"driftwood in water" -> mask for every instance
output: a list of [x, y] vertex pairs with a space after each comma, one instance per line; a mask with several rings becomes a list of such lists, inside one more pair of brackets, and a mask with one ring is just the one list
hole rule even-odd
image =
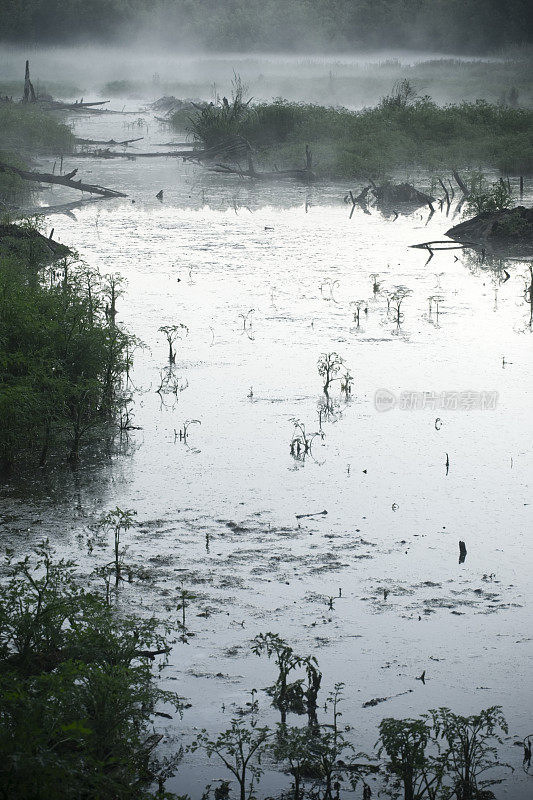
[[194, 160], [201, 160], [203, 156], [203, 151], [179, 151], [157, 152], [137, 152], [133, 151], [123, 152], [119, 152], [108, 149], [100, 149], [92, 151], [82, 151], [76, 153], [76, 158], [102, 158], [106, 159], [119, 158], [125, 158], [131, 160], [138, 158], [155, 158], [159, 157], [172, 158], [180, 158]]
[[24, 180], [61, 185], [81, 191], [100, 195], [104, 197], [126, 197], [124, 193], [96, 185], [85, 184], [80, 181], [76, 181], [72, 179], [77, 172], [77, 168], [64, 176], [58, 176], [46, 173], [28, 172], [4, 163], [0, 163], [0, 172], [17, 175]]
[[118, 146], [128, 146], [132, 143], [144, 139], [144, 137], [139, 137], [131, 139], [120, 141], [115, 141], [114, 139], [106, 140], [99, 140], [87, 139], [76, 137], [75, 140], [77, 144], [99, 145]]
[[[127, 153], [112, 151], [108, 149], [104, 150], [89, 152], [81, 152], [76, 155], [80, 157], [121, 158], [155, 158], [159, 157], [172, 158], [182, 158], [186, 160], [197, 161], [205, 161], [214, 160], [218, 158], [227, 158], [236, 161], [246, 156], [249, 151], [249, 146], [247, 142], [239, 137], [233, 137], [232, 139], [224, 141], [215, 146], [201, 150], [190, 149], [183, 151], [179, 150], [171, 151], [137, 152]], [[192, 148], [193, 144], [188, 146]]]
[[488, 241], [519, 242], [533, 242], [533, 208], [526, 208], [522, 205], [512, 209], [505, 209], [494, 212], [484, 212], [451, 228], [446, 233], [450, 238], [460, 242], [470, 240], [480, 244]]
[[413, 249], [438, 250], [445, 250], [462, 249], [468, 246], [473, 246], [474, 242], [462, 242], [458, 244], [447, 240], [436, 240], [408, 246]]
[[459, 175], [457, 171], [453, 171], [453, 176], [462, 192], [465, 198], [469, 196], [470, 195], [470, 191], [467, 187], [464, 182]]
[[193, 147], [195, 143], [189, 142], [167, 142], [165, 143], [155, 143], [154, 146], [159, 147]]
[[356, 198], [351, 190], [345, 195], [344, 200], [345, 203], [352, 202], [352, 207], [349, 218], [351, 219], [353, 215], [355, 209], [357, 205], [367, 214], [371, 214], [368, 208], [368, 201], [367, 197], [368, 193], [372, 187], [368, 186], [364, 188]]
[[43, 100], [42, 102], [50, 106], [51, 109], [68, 110], [78, 111], [93, 110], [110, 102], [109, 100], [103, 101], [83, 102], [83, 100], [72, 103], [67, 103], [62, 101], [52, 100]]
[[91, 151], [86, 150], [75, 153], [75, 158], [89, 158], [96, 159], [100, 158], [104, 159], [123, 158], [133, 160], [136, 154], [129, 152], [119, 152], [108, 149], [100, 149]]
[[295, 178], [306, 182], [310, 182], [316, 180], [316, 176], [312, 171], [312, 157], [309, 149], [306, 145], [306, 168], [287, 170], [276, 170], [272, 172], [257, 172], [254, 166], [251, 154], [248, 155], [248, 169], [244, 170], [239, 167], [231, 167], [225, 164], [216, 164], [216, 168], [212, 171], [222, 174], [235, 174], [255, 180], [281, 180], [289, 178]]

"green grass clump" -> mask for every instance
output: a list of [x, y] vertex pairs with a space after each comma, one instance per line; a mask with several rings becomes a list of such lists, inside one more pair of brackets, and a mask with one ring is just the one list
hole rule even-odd
[[55, 155], [68, 153], [73, 149], [74, 139], [71, 129], [55, 114], [49, 113], [34, 105], [26, 105], [15, 103], [1, 103], [0, 108], [0, 150], [32, 154], [48, 154]]
[[[14, 103], [0, 103], [0, 162], [22, 169], [27, 169], [27, 161], [34, 155], [62, 155], [72, 151], [74, 144], [74, 137], [70, 128], [56, 115], [45, 111], [34, 105], [26, 105]], [[0, 172], [0, 210], [3, 204], [19, 204], [31, 198], [32, 187], [16, 175]]]
[[[32, 192], [31, 184], [21, 178], [16, 174], [5, 172], [0, 172], [0, 213], [4, 210], [4, 206], [9, 206], [27, 201], [31, 198]], [[27, 164], [20, 158], [10, 153], [0, 150], [0, 162], [21, 169], [27, 169]]]
[[234, 103], [224, 106], [209, 106], [192, 122], [192, 133], [209, 147], [231, 134], [238, 134], [245, 137], [262, 158], [280, 163], [293, 156], [296, 148], [301, 160], [305, 143], [312, 145], [318, 172], [323, 176], [338, 178], [380, 177], [394, 170], [416, 167], [447, 170], [471, 166], [500, 169], [512, 174], [527, 174], [533, 170], [533, 110], [492, 104], [482, 100], [439, 106], [428, 97], [416, 98], [401, 96], [401, 87], [410, 88], [407, 81], [399, 83], [399, 93], [386, 97], [375, 107], [358, 111], [278, 100], [253, 106], [240, 105], [237, 113], [233, 112]]

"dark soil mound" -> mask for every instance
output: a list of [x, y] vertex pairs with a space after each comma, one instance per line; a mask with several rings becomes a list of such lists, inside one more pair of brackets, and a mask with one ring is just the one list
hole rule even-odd
[[389, 182], [379, 186], [374, 187], [373, 191], [378, 203], [382, 203], [388, 205], [395, 203], [403, 203], [417, 205], [426, 205], [435, 201], [434, 198], [418, 190], [410, 184], [393, 184]]
[[494, 212], [484, 212], [468, 220], [453, 227], [445, 234], [456, 241], [472, 241], [482, 243], [489, 241], [495, 243], [499, 242], [506, 243], [521, 242], [528, 243], [533, 242], [533, 208], [528, 209], [522, 206], [511, 209], [506, 209]]

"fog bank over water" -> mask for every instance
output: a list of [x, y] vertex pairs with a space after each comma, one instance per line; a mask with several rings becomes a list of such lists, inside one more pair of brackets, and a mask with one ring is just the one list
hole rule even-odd
[[275, 97], [355, 108], [373, 104], [390, 91], [394, 82], [405, 77], [411, 81], [419, 95], [429, 94], [437, 103], [482, 99], [495, 102], [513, 86], [518, 89], [520, 105], [529, 106], [533, 103], [530, 75], [532, 49], [520, 48], [498, 55], [481, 57], [406, 50], [353, 51], [340, 54], [250, 53], [235, 52], [215, 53], [200, 51], [192, 53], [159, 47], [87, 45], [77, 47], [0, 45], [0, 90], [15, 96], [21, 92], [25, 59], [30, 58], [34, 84], [58, 97], [67, 98], [95, 96], [107, 99], [131, 99], [133, 103], [170, 95], [182, 98], [216, 99], [217, 95], [229, 95], [235, 73], [240, 75], [254, 100], [270, 100]]

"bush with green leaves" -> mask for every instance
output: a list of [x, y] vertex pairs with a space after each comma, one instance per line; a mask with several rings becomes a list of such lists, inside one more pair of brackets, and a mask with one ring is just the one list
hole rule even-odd
[[179, 712], [180, 698], [159, 688], [151, 667], [155, 654], [168, 652], [165, 635], [156, 620], [119, 616], [101, 597], [80, 587], [71, 561], [55, 560], [48, 542], [43, 542], [32, 556], [15, 562], [11, 552], [3, 569], [7, 574], [0, 591], [0, 800], [111, 800], [143, 800], [154, 797], [153, 786], [172, 772], [178, 759], [158, 758], [156, 748], [163, 736], [153, 731], [153, 716], [159, 703], [170, 704]]
[[500, 784], [504, 780], [494, 770], [508, 767], [499, 760], [497, 746], [503, 743], [500, 733], [508, 733], [508, 728], [500, 706], [494, 706], [469, 716], [458, 715], [447, 708], [432, 710], [417, 719], [402, 719], [386, 718], [381, 721], [378, 755], [386, 754], [385, 768], [392, 796], [406, 800], [488, 800], [495, 797], [490, 787]]
[[[513, 174], [527, 174], [533, 162], [533, 110], [498, 105], [481, 100], [439, 106], [428, 97], [418, 97], [408, 79], [398, 81], [392, 92], [375, 107], [354, 111], [345, 108], [287, 101], [279, 98], [270, 103], [248, 104], [240, 102], [235, 110], [233, 104], [208, 106], [193, 119], [192, 126], [196, 136], [208, 146], [230, 134], [243, 136], [257, 152], [258, 160], [269, 166], [290, 167], [303, 160], [304, 145], [310, 143], [318, 175], [339, 178], [382, 178], [394, 170], [423, 167], [441, 172], [480, 164], [506, 170]], [[175, 127], [182, 130], [181, 118], [176, 117]]]
[[51, 452], [67, 455], [71, 462], [77, 462], [82, 443], [93, 428], [112, 422], [120, 405], [122, 378], [128, 367], [134, 340], [115, 323], [114, 316], [106, 312], [110, 289], [102, 276], [70, 257], [43, 267], [39, 258], [22, 251], [18, 254], [0, 254], [0, 469], [10, 470], [19, 465], [44, 465]]
[[487, 187], [482, 177], [473, 182], [472, 190], [468, 196], [465, 211], [468, 214], [478, 215], [484, 213], [493, 213], [507, 209], [512, 205], [513, 200], [511, 191], [504, 181], [498, 181]]

